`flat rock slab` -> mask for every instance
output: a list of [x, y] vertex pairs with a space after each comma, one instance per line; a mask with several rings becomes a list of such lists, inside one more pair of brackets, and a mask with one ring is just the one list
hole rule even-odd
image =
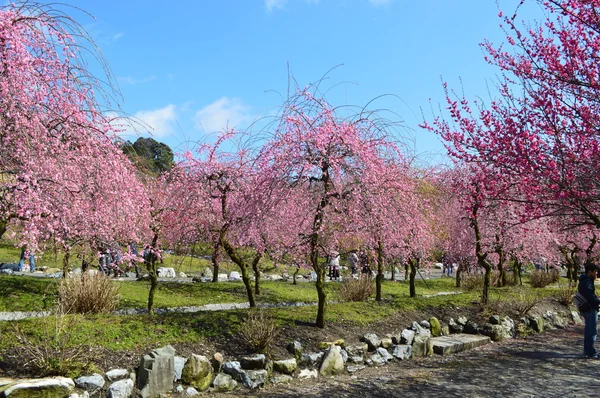
[[440, 355], [446, 355], [472, 349], [490, 343], [491, 339], [487, 336], [464, 334], [454, 334], [445, 336], [437, 337], [431, 339], [434, 353]]

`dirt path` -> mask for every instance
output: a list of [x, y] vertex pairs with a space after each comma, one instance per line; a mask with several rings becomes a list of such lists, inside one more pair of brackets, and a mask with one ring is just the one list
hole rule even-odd
[[[369, 368], [354, 376], [344, 376], [308, 381], [296, 381], [286, 386], [270, 386], [257, 393], [236, 392], [237, 396], [282, 397], [471, 397], [600, 397], [600, 360], [588, 360], [581, 357], [583, 328], [579, 326], [564, 330], [558, 330], [520, 340], [507, 341], [499, 344], [491, 344], [471, 351], [444, 357], [438, 356], [400, 363], [394, 362], [382, 368]], [[218, 394], [219, 397], [230, 396]]]

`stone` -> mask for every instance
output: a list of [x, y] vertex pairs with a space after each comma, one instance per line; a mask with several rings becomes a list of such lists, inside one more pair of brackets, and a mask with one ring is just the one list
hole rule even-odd
[[185, 391], [185, 395], [188, 396], [195, 396], [200, 395], [200, 392], [193, 387], [188, 387]]
[[218, 373], [213, 382], [213, 388], [218, 391], [231, 391], [235, 389], [239, 385], [237, 381], [233, 379], [231, 375], [223, 373]]
[[328, 349], [324, 356], [320, 366], [319, 371], [320, 375], [325, 376], [340, 374], [344, 372], [344, 362], [341, 353], [341, 347], [334, 345]]
[[392, 347], [393, 343], [391, 338], [386, 337], [381, 339], [381, 347], [387, 349]]
[[491, 323], [485, 323], [487, 324], [482, 325], [480, 329], [482, 335], [490, 337], [492, 341], [497, 341], [495, 342], [502, 341], [504, 338], [504, 330], [502, 326], [496, 324], [492, 325]]
[[228, 276], [227, 274], [223, 274], [219, 273], [217, 277], [219, 282], [223, 282], [228, 280]]
[[530, 325], [530, 326], [535, 332], [539, 333], [542, 333], [544, 329], [544, 322], [542, 317], [539, 316], [529, 317]]
[[453, 334], [453, 335], [437, 337], [431, 339], [434, 352], [439, 355], [446, 355], [463, 351], [484, 345], [490, 343], [490, 338], [487, 336], [463, 334]]
[[176, 273], [174, 269], [175, 268], [161, 267], [156, 270], [157, 274], [158, 277], [165, 278], [176, 278]]
[[401, 339], [400, 344], [412, 345], [415, 335], [415, 331], [408, 329], [404, 329], [401, 333]]
[[112, 369], [105, 373], [105, 377], [106, 377], [108, 381], [114, 381], [123, 379], [128, 377], [130, 372], [126, 369]]
[[278, 372], [288, 375], [292, 375], [295, 371], [297, 368], [297, 362], [295, 358], [291, 358], [291, 359], [280, 360], [276, 361], [273, 362], [273, 369]]
[[366, 344], [358, 344], [356, 345], [348, 346], [344, 349], [348, 354], [350, 357], [355, 356], [361, 356], [365, 355], [368, 351], [368, 345]]
[[263, 354], [255, 354], [257, 355], [242, 357], [240, 360], [240, 364], [243, 369], [249, 370], [253, 370], [264, 369], [266, 365], [266, 356]]
[[364, 365], [348, 365], [346, 369], [348, 373], [352, 374], [365, 369], [367, 367]]
[[287, 351], [297, 359], [300, 359], [303, 349], [302, 344], [298, 341], [291, 341], [286, 347]]
[[571, 315], [572, 322], [576, 325], [580, 325], [584, 323], [583, 322], [579, 313], [575, 311], [571, 311], [570, 315]]
[[430, 329], [431, 327], [430, 322], [426, 320], [424, 320], [420, 322], [420, 326], [424, 327], [422, 328]]
[[223, 364], [224, 358], [222, 354], [218, 352], [217, 352], [211, 357], [210, 361], [212, 365], [214, 373], [216, 374], [220, 372], [222, 364]]
[[424, 335], [417, 335], [414, 340], [412, 346], [412, 357], [422, 357], [432, 355], [433, 351], [432, 346], [431, 337]]
[[345, 349], [341, 349], [340, 352], [341, 355], [344, 363], [346, 363], [347, 362], [349, 357], [347, 351]]
[[20, 380], [13, 380], [2, 392], [2, 398], [41, 397], [47, 397], [51, 398], [58, 397], [65, 397], [69, 396], [75, 386], [75, 385], [72, 379], [63, 377], [55, 377], [51, 378], [34, 379]]
[[343, 339], [338, 339], [334, 341], [333, 344], [339, 346], [343, 348], [345, 347], [345, 340]]
[[315, 369], [302, 369], [299, 374], [298, 377], [298, 379], [303, 379], [318, 378], [318, 371]]
[[107, 394], [107, 398], [127, 398], [131, 397], [134, 388], [134, 384], [133, 380], [129, 379], [122, 379], [124, 380], [119, 380], [111, 384], [108, 389]]
[[361, 337], [360, 341], [365, 342], [368, 346], [368, 351], [371, 352], [376, 350], [381, 345], [381, 341], [377, 335], [373, 333], [369, 333]]
[[229, 281], [241, 281], [242, 279], [242, 278], [239, 272], [235, 271], [231, 271], [228, 277]]
[[316, 347], [319, 349], [324, 350], [328, 349], [335, 344], [331, 343], [333, 342], [328, 342], [322, 341], [324, 342], [319, 342]]
[[324, 355], [323, 351], [318, 353], [302, 354], [300, 364], [300, 366], [305, 367], [315, 368], [319, 366]]
[[240, 383], [248, 388], [254, 388], [254, 382], [250, 378], [245, 370], [242, 369], [240, 364], [237, 360], [223, 363], [222, 368], [223, 372], [233, 377], [233, 379]]
[[467, 318], [463, 316], [459, 316], [456, 321], [457, 324], [464, 326], [467, 324], [468, 320]]
[[386, 362], [392, 360], [393, 358], [393, 357], [389, 352], [388, 350], [382, 347], [381, 347], [376, 350], [376, 353], [380, 355]]
[[274, 384], [278, 384], [287, 383], [294, 379], [290, 376], [286, 374], [284, 375], [280, 375], [274, 376], [269, 379], [269, 383]]
[[439, 321], [436, 317], [431, 317], [429, 320], [431, 335], [434, 337], [438, 337], [442, 335], [441, 325]]
[[261, 370], [248, 370], [247, 372], [248, 376], [252, 382], [252, 387], [248, 387], [254, 389], [261, 387], [265, 385], [268, 379], [268, 374], [267, 370], [263, 369], [259, 369]]
[[202, 272], [201, 276], [206, 278], [212, 280], [213, 276], [213, 272], [210, 267], [209, 269], [208, 267]]
[[411, 358], [412, 354], [412, 346], [410, 345], [395, 345], [392, 349], [392, 356], [400, 360], [407, 360]]
[[394, 345], [401, 344], [401, 333], [397, 332], [389, 334], [386, 335], [386, 337], [388, 337], [392, 340], [392, 344]]
[[493, 325], [499, 325], [501, 321], [499, 315], [491, 315], [489, 319], [489, 323]]
[[413, 322], [411, 328], [415, 333], [415, 335], [419, 335], [431, 337], [431, 332], [429, 329], [425, 328], [416, 322]]
[[179, 381], [182, 377], [182, 371], [187, 360], [188, 359], [180, 356], [174, 356], [174, 381]]
[[505, 339], [508, 338], [513, 338], [516, 334], [515, 324], [513, 320], [510, 317], [506, 316], [501, 321], [501, 325], [503, 329], [503, 334]]
[[366, 362], [368, 366], [384, 366], [387, 362], [388, 361], [379, 354], [380, 353], [374, 352]]
[[179, 278], [186, 278], [188, 277], [187, 274], [186, 274], [183, 272], [179, 272], [178, 275]]
[[459, 324], [452, 318], [450, 318], [448, 324], [449, 332], [452, 333], [463, 333], [464, 329], [464, 326], [460, 324]]
[[449, 329], [448, 325], [442, 325], [441, 330], [441, 335], [449, 335], [450, 333], [450, 329]]
[[162, 393], [166, 393], [173, 390], [174, 382], [173, 382], [175, 371], [174, 363], [175, 349], [169, 345], [152, 351], [150, 354], [143, 356], [137, 372], [137, 384], [142, 398], [155, 397]]
[[84, 376], [74, 379], [75, 386], [88, 392], [91, 396], [95, 396], [95, 394], [99, 394], [105, 384], [105, 380], [103, 376], [99, 374], [93, 374], [90, 376]]
[[200, 355], [193, 354], [187, 361], [182, 369], [181, 378], [184, 383], [193, 387], [201, 391], [207, 390], [210, 386], [213, 378], [213, 368], [208, 358]]
[[184, 389], [183, 386], [179, 385], [178, 385], [175, 390], [176, 392], [181, 393], [185, 390]]
[[475, 322], [471, 320], [469, 320], [464, 327], [464, 333], [471, 334], [478, 334], [479, 332], [479, 325]]

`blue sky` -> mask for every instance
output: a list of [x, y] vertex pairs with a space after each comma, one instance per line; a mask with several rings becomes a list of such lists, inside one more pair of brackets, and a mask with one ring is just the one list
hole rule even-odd
[[[318, 80], [333, 67], [341, 65], [330, 73], [324, 87], [331, 88], [326, 97], [332, 105], [364, 105], [377, 96], [389, 94], [373, 106], [395, 112], [384, 115], [393, 120], [401, 119], [414, 139], [413, 150], [424, 158], [444, 151], [437, 138], [418, 128], [423, 115], [431, 117], [431, 103], [436, 109], [444, 100], [440, 76], [458, 89], [462, 84], [467, 94], [487, 96], [487, 84], [493, 84], [497, 70], [485, 64], [479, 44], [485, 37], [498, 44], [504, 40], [504, 33], [499, 29], [498, 7], [495, 0], [185, 0], [169, 2], [148, 0], [79, 0], [71, 3], [95, 16], [95, 20], [80, 13], [74, 15], [89, 31], [107, 59], [118, 82], [124, 98], [122, 110], [143, 120], [153, 127], [153, 137], [170, 145], [177, 151], [188, 149], [193, 142], [204, 140], [227, 124], [243, 129], [261, 115], [271, 115], [280, 103], [287, 90], [288, 62], [292, 73], [301, 87]], [[519, 0], [500, 0], [500, 6], [508, 14], [513, 12]], [[522, 14], [526, 19], [543, 15], [537, 6], [530, 5]], [[126, 132], [126, 138], [136, 140], [136, 132]]]

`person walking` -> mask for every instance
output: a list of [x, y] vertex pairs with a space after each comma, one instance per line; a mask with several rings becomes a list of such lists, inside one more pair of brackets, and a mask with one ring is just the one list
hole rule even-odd
[[353, 250], [349, 253], [348, 258], [348, 263], [351, 270], [352, 276], [357, 279], [358, 270], [358, 266], [359, 260], [357, 253], [356, 255], [356, 250]]
[[590, 262], [586, 262], [584, 269], [584, 273], [579, 277], [578, 291], [587, 301], [579, 309], [585, 321], [584, 336], [584, 355], [589, 358], [595, 359], [599, 359], [598, 353], [594, 346], [597, 338], [598, 330], [598, 312], [600, 305], [600, 299], [596, 296], [594, 284], [598, 274], [598, 266], [594, 263]]

